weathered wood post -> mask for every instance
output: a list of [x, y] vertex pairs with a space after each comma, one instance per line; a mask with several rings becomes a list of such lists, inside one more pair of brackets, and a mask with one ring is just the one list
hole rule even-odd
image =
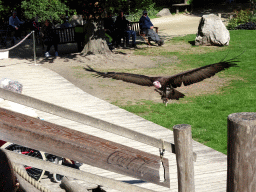
[[179, 125], [175, 125], [173, 128], [174, 135], [175, 149], [177, 165], [178, 177], [178, 191], [181, 192], [194, 192], [195, 190], [194, 177], [194, 173], [193, 154], [192, 141], [191, 126], [186, 124], [181, 124]]
[[256, 192], [256, 113], [248, 112], [243, 112], [241, 113], [236, 113], [228, 115], [228, 161], [227, 184], [227, 192]]

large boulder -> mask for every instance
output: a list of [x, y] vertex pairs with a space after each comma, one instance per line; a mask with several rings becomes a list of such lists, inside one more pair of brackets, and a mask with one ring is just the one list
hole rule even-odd
[[203, 15], [200, 21], [200, 24], [199, 24], [197, 36], [195, 40], [195, 45], [216, 45], [220, 46], [229, 45], [230, 37], [229, 31], [227, 29], [223, 23], [220, 17], [217, 16], [213, 14], [208, 14], [210, 15]]
[[163, 8], [159, 13], [158, 11], [157, 16], [161, 17], [171, 15], [171, 13], [169, 9], [168, 8]]

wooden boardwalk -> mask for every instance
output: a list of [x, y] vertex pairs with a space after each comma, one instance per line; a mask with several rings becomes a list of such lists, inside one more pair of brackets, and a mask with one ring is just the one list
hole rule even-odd
[[[14, 59], [7, 59], [5, 60], [0, 60], [0, 79], [4, 78], [8, 78], [19, 81], [23, 86], [23, 94], [76, 111], [131, 129], [150, 136], [174, 143], [172, 131], [162, 127], [124, 110], [86, 93], [56, 73], [41, 66], [32, 65], [29, 61]], [[207, 191], [218, 192], [222, 192], [226, 191], [227, 160], [227, 156], [193, 140], [193, 151], [197, 153], [197, 160], [194, 164], [195, 176], [195, 184], [196, 192], [203, 192]], [[110, 133], [88, 126], [56, 116], [40, 111], [35, 112], [44, 120], [86, 133], [144, 151], [152, 154], [159, 155], [159, 149]], [[175, 155], [167, 151], [164, 156], [169, 159], [171, 187], [170, 189], [153, 184], [139, 181], [138, 179], [118, 174], [84, 164], [80, 169], [92, 173], [130, 183], [160, 192], [174, 192], [178, 191], [176, 158]], [[62, 189], [58, 189], [58, 184], [51, 183], [44, 177], [42, 183], [54, 191], [65, 191]], [[107, 188], [107, 191], [116, 191]], [[53, 190], [53, 186], [57, 187]]]

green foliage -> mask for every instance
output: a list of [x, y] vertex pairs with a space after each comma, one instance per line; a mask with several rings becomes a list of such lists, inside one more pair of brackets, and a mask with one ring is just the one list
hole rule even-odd
[[154, 4], [152, 0], [142, 0], [140, 1], [136, 1], [136, 4], [135, 2], [133, 9], [131, 10], [136, 12], [142, 9], [143, 10], [149, 8], [151, 7], [149, 6], [153, 6], [154, 8], [155, 2]]
[[155, 9], [155, 3], [151, 3], [153, 4], [147, 5], [149, 6], [144, 8], [138, 9], [136, 9], [136, 11], [130, 14], [127, 18], [129, 21], [139, 21], [139, 20], [141, 17], [144, 10], [147, 10], [148, 14], [149, 17], [151, 18], [155, 18], [157, 13], [158, 13], [158, 10]]
[[236, 19], [234, 18], [233, 18], [228, 22], [227, 29], [230, 30], [234, 30], [236, 26], [238, 26], [239, 25]]
[[250, 9], [245, 9], [247, 10], [243, 10], [237, 11], [235, 9], [235, 18], [236, 18], [238, 23], [245, 23], [249, 21], [251, 17], [252, 16], [251, 11]]
[[5, 20], [10, 16], [11, 10], [10, 6], [9, 5], [4, 2], [6, 1], [0, 0], [0, 19], [4, 19]]
[[[216, 48], [215, 51], [205, 51], [201, 53], [197, 46], [191, 46], [191, 50], [185, 53], [181, 52], [177, 56], [180, 61], [178, 67], [189, 69], [217, 62], [221, 60], [227, 55], [227, 59], [235, 57], [245, 51], [244, 53], [237, 58], [238, 62], [238, 67], [234, 67], [217, 74], [218, 77], [225, 78], [223, 77], [234, 79], [229, 83], [219, 88], [215, 94], [211, 94], [203, 93], [202, 95], [189, 97], [188, 95], [177, 103], [172, 103], [165, 107], [162, 103], [144, 102], [143, 104], [137, 105], [123, 106], [124, 109], [137, 114], [146, 119], [170, 129], [177, 124], [190, 124], [192, 127], [192, 135], [194, 139], [214, 149], [226, 154], [227, 152], [227, 117], [229, 114], [241, 112], [255, 112], [256, 96], [256, 65], [253, 64], [256, 59], [255, 51], [256, 52], [256, 30], [241, 30], [239, 31], [230, 31], [231, 40], [229, 45], [223, 51], [223, 48]], [[177, 43], [178, 41], [187, 42], [187, 43], [195, 39], [195, 35], [191, 35], [180, 38], [182, 37], [172, 39], [170, 43]], [[169, 67], [167, 66], [160, 66], [160, 68]]]
[[250, 20], [252, 22], [256, 23], [256, 15], [253, 15]]
[[187, 3], [187, 4], [191, 5], [193, 2], [193, 0], [188, 0]]
[[26, 18], [29, 19], [35, 18], [37, 16], [39, 17], [39, 21], [44, 21], [44, 20], [52, 18], [55, 22], [56, 21], [60, 22], [65, 15], [66, 14], [65, 11], [70, 9], [67, 6], [59, 0], [26, 0], [22, 1], [21, 7], [24, 11], [23, 12]]
[[236, 11], [238, 10], [233, 11], [235, 12], [234, 18], [232, 18], [229, 22], [227, 26], [228, 29], [231, 30], [235, 29], [235, 27], [241, 24], [247, 23], [247, 22], [251, 21], [253, 15], [252, 14], [250, 9], [248, 9], [244, 10]]
[[0, 13], [4, 11], [4, 7], [2, 1], [0, 0]]

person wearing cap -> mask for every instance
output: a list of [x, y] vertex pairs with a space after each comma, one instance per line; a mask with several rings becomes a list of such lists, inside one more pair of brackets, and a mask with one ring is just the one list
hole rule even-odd
[[13, 15], [9, 17], [9, 25], [10, 25], [12, 30], [15, 31], [14, 37], [16, 37], [16, 38], [21, 36], [20, 29], [20, 25], [24, 23], [25, 22], [21, 22], [17, 16], [17, 12], [15, 11], [13, 11]]
[[129, 26], [128, 28], [130, 22], [125, 18], [124, 13], [121, 9], [119, 16], [116, 18], [115, 25], [117, 33], [117, 46], [120, 46], [121, 42], [121, 38], [124, 36], [126, 36], [126, 44], [127, 48], [129, 45], [129, 41], [131, 35], [132, 37], [132, 47], [135, 47], [136, 49], [136, 32], [132, 30], [129, 30]]
[[160, 46], [164, 44], [163, 40], [160, 39], [158, 35], [153, 29], [154, 27], [147, 14], [147, 11], [145, 10], [144, 9], [143, 14], [139, 21], [140, 29], [155, 42]]

